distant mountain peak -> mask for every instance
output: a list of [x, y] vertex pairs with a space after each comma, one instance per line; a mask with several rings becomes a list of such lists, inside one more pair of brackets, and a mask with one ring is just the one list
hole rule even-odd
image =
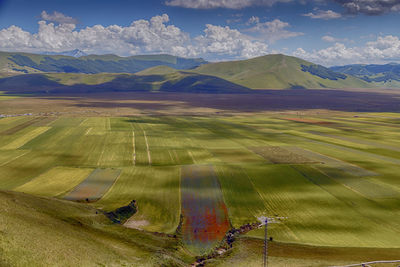
[[74, 49], [76, 50], [55, 53], [55, 52], [42, 53], [39, 58], [35, 54], [12, 52], [0, 52], [0, 70], [9, 70], [9, 72], [16, 72], [31, 73], [40, 72], [57, 73], [61, 72], [70, 73], [134, 73], [153, 67], [164, 65], [176, 69], [186, 70], [195, 68], [208, 62], [202, 59], [185, 58], [167, 55], [141, 55], [125, 57], [110, 54], [106, 55], [87, 55], [79, 49]]
[[357, 77], [367, 82], [383, 83], [386, 87], [391, 86], [397, 88], [400, 81], [400, 64], [393, 62], [385, 64], [380, 65], [380, 64], [351, 65], [347, 65], [334, 67], [329, 68], [334, 71], [343, 73]]
[[44, 52], [40, 54], [47, 55], [57, 55], [70, 56], [78, 58], [78, 57], [87, 56], [88, 54], [84, 52], [83, 51], [78, 49], [74, 49], [74, 50], [59, 52]]

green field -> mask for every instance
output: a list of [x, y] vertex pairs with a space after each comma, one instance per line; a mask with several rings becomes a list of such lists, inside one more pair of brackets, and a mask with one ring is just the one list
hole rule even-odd
[[[0, 195], [9, 205], [22, 205], [20, 209], [0, 207], [0, 262], [20, 264], [45, 261], [47, 265], [52, 265], [63, 247], [61, 239], [74, 246], [68, 253], [75, 257], [71, 264], [84, 264], [91, 261], [120, 265], [127, 262], [153, 266], [160, 259], [161, 251], [168, 251], [163, 260], [188, 265], [195, 256], [186, 250], [181, 236], [176, 231], [180, 224], [181, 208], [181, 169], [187, 166], [212, 166], [229, 216], [229, 224], [234, 227], [256, 222], [260, 215], [288, 217], [284, 222], [270, 226], [270, 233], [278, 244], [291, 247], [287, 250], [297, 255], [292, 257], [276, 248], [274, 259], [277, 266], [326, 266], [328, 259], [319, 258], [313, 261], [308, 246], [341, 251], [343, 258], [331, 257], [328, 264], [344, 263], [360, 260], [390, 257], [400, 250], [400, 177], [398, 172], [400, 163], [400, 115], [391, 113], [366, 113], [356, 116], [352, 114], [303, 116], [272, 113], [266, 115], [206, 116], [76, 117], [17, 117], [0, 119], [0, 190], [19, 191], [30, 195], [3, 191]], [[25, 246], [15, 236], [28, 222], [22, 222], [21, 216], [30, 212], [35, 234], [42, 235], [54, 225], [68, 229], [59, 236], [55, 233], [44, 240], [43, 235], [36, 242], [33, 237], [26, 240], [36, 246]], [[112, 225], [95, 210], [112, 211], [133, 201], [137, 200], [138, 212], [125, 223], [125, 227]], [[249, 251], [235, 246], [232, 253], [225, 255], [214, 263], [221, 266], [243, 264], [243, 256]], [[251, 231], [237, 242], [242, 246], [260, 244], [263, 234], [262, 229]], [[85, 195], [78, 200], [89, 199], [91, 203], [77, 203], [64, 200], [69, 195]], [[45, 246], [53, 246], [54, 256], [39, 253]], [[259, 250], [250, 261], [255, 265], [261, 255]], [[179, 235], [173, 239], [162, 234], [152, 236], [151, 232]], [[18, 259], [16, 252], [23, 247], [25, 257]], [[154, 251], [158, 252], [147, 262], [141, 260]], [[85, 226], [82, 233], [73, 232], [80, 224]], [[46, 220], [50, 222], [42, 227], [37, 223]], [[118, 262], [114, 261], [118, 255], [126, 255]], [[82, 248], [83, 259], [75, 251]], [[364, 251], [380, 251], [366, 256]], [[43, 210], [33, 207], [35, 203], [43, 206]], [[9, 226], [21, 222], [17, 229]], [[355, 253], [347, 255], [346, 248]]]
[[5, 95], [4, 93], [0, 91], [0, 101], [4, 100], [8, 100], [17, 98], [18, 96], [9, 95]]

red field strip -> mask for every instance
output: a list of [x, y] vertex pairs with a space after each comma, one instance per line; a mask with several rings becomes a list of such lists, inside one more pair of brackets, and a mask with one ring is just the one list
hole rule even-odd
[[205, 166], [191, 165], [182, 167], [182, 208], [183, 222], [182, 226], [183, 240], [186, 246], [193, 252], [197, 254], [202, 254], [213, 248], [218, 242], [222, 240], [226, 233], [230, 228], [227, 208], [223, 200], [222, 194], [219, 183], [212, 166]]

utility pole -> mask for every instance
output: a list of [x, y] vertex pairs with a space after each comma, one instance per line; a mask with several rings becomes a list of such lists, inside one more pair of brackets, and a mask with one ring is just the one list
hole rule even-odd
[[263, 266], [266, 267], [268, 266], [268, 236], [267, 232], [268, 228], [268, 218], [265, 218], [265, 231], [264, 248], [264, 253], [263, 264], [264, 262]]
[[257, 219], [263, 224], [264, 224], [265, 229], [264, 238], [264, 243], [263, 262], [263, 267], [268, 267], [268, 224], [271, 223], [281, 223], [279, 222], [288, 218], [286, 217], [270, 217], [262, 216]]

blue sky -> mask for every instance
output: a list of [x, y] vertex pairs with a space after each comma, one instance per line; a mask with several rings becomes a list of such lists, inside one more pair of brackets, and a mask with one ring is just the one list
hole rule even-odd
[[202, 57], [212, 61], [221, 60], [243, 59], [273, 53], [283, 53], [296, 56], [325, 65], [339, 65], [353, 63], [375, 63], [398, 62], [400, 58], [400, 31], [399, 22], [400, 0], [298, 0], [149, 0], [145, 1], [127, 0], [104, 1], [100, 0], [37, 0], [33, 1], [19, 0], [0, 0], [0, 50], [6, 51], [45, 52], [58, 52], [77, 49], [96, 54], [110, 53], [126, 56], [138, 54], [166, 53], [188, 57]]

